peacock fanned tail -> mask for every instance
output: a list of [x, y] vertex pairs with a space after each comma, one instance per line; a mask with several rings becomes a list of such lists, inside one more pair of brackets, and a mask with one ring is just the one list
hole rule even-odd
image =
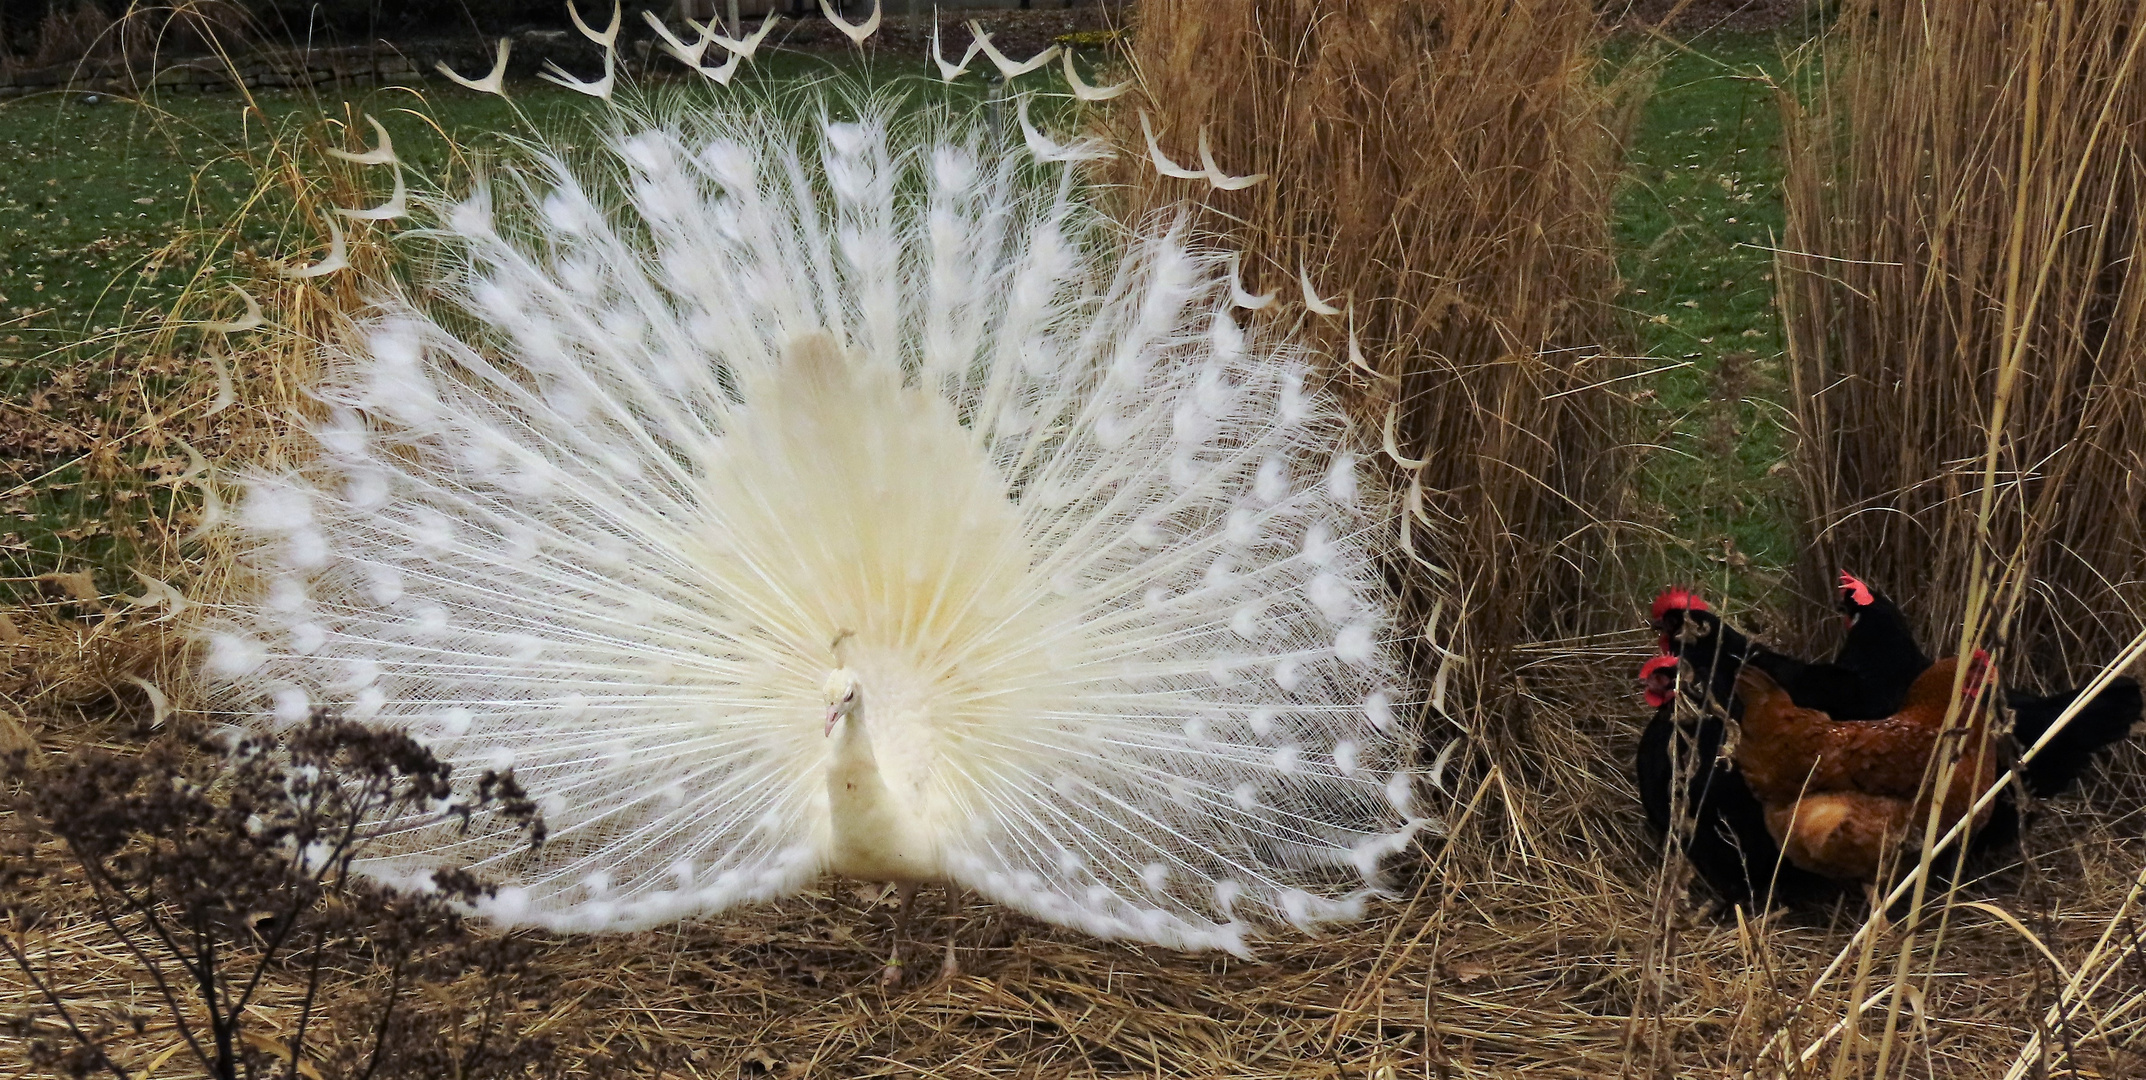
[[1127, 237], [1088, 207], [1070, 167], [1041, 175], [970, 128], [902, 119], [881, 102], [847, 122], [722, 111], [680, 114], [610, 137], [601, 151], [533, 148], [528, 168], [434, 207], [445, 306], [391, 281], [360, 331], [328, 353], [301, 468], [251, 476], [238, 521], [259, 586], [207, 633], [207, 666], [246, 723], [288, 726], [322, 705], [373, 724], [406, 726], [464, 773], [510, 767], [544, 811], [547, 843], [434, 817], [388, 823], [366, 871], [395, 882], [462, 865], [508, 883], [484, 914], [564, 930], [627, 930], [799, 891], [825, 872], [830, 832], [821, 692], [837, 634], [873, 696], [872, 738], [889, 784], [934, 832], [948, 878], [1012, 908], [1103, 936], [1242, 952], [1251, 934], [1356, 916], [1386, 860], [1427, 820], [1412, 790], [1413, 713], [1380, 598], [1381, 511], [1345, 451], [1342, 416], [1295, 349], [1243, 332], [1231, 314], [1226, 260], [1167, 225]]

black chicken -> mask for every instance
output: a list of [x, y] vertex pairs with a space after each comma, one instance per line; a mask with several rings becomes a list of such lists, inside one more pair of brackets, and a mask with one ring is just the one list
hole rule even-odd
[[1677, 658], [1660, 654], [1641, 669], [1646, 697], [1658, 710], [1642, 734], [1637, 753], [1637, 780], [1643, 808], [1656, 836], [1674, 838], [1697, 872], [1727, 904], [1749, 904], [1755, 895], [1765, 903], [1823, 898], [1839, 890], [1837, 884], [1786, 862], [1767, 827], [1763, 809], [1732, 761], [1721, 752], [1726, 728], [1719, 717], [1702, 711], [1679, 722], [1675, 697]]
[[1808, 662], [1763, 647], [1721, 620], [1699, 596], [1679, 587], [1666, 590], [1654, 601], [1653, 614], [1663, 653], [1688, 663], [1697, 682], [1716, 702], [1727, 703], [1733, 696], [1737, 673], [1746, 663], [1765, 671], [1801, 707], [1819, 710], [1838, 720], [1881, 720], [1897, 710], [1910, 684], [1933, 662], [1918, 648], [1905, 618], [1892, 602], [1843, 572], [1841, 606], [1848, 626], [1833, 662]]
[[[1846, 572], [1841, 573], [1842, 608], [1850, 626], [1833, 663], [1862, 679], [1861, 691], [1871, 697], [1866, 708], [1882, 710], [1878, 715], [1889, 715], [1917, 677], [1933, 662], [1916, 644], [1904, 613], [1888, 598]], [[2117, 677], [2097, 695], [2041, 751], [2019, 768], [2023, 782], [2034, 796], [2045, 798], [2067, 791], [2091, 765], [2097, 752], [2125, 739], [2141, 714], [2141, 687], [2130, 677]], [[2004, 689], [2004, 701], [2013, 718], [2011, 733], [2019, 754], [2031, 748], [2086, 688], [2076, 688], [2041, 697], [2009, 687]], [[1866, 717], [1834, 712], [1835, 719], [1862, 719]], [[1803, 704], [1791, 686], [1791, 698]]]
[[1838, 719], [1873, 719], [1889, 715], [1899, 708], [1913, 683], [1934, 661], [1920, 649], [1906, 616], [1895, 603], [1846, 571], [1840, 572], [1840, 604], [1846, 629], [1832, 664], [1856, 680], [1853, 691], [1861, 695], [1860, 703], [1850, 703], [1846, 712], [1828, 713]]
[[[1787, 691], [1797, 706], [1826, 712], [1836, 720], [1875, 720], [1894, 714], [1915, 678], [1931, 665], [1897, 604], [1845, 572], [1839, 588], [1847, 631], [1831, 662], [1808, 662], [1762, 647], [1720, 619], [1701, 598], [1687, 589], [1671, 588], [1656, 598], [1651, 612], [1663, 649], [1641, 669], [1646, 700], [1658, 710], [1639, 743], [1636, 772], [1643, 806], [1656, 833], [1675, 837], [1696, 870], [1727, 903], [1744, 903], [1756, 895], [1789, 902], [1835, 895], [1839, 885], [1786, 863], [1765, 824], [1763, 808], [1721, 749], [1725, 724], [1706, 707], [1709, 698], [1736, 716], [1735, 678], [1745, 663], [1764, 671]], [[2136, 681], [2119, 677], [2086, 705], [2020, 772], [2027, 790], [2039, 798], [2061, 793], [2077, 781], [2099, 750], [2126, 737], [2141, 712], [2141, 694]], [[2013, 717], [2012, 735], [2022, 751], [2040, 738], [2082, 690], [2041, 697], [2007, 689], [2004, 697]], [[2008, 789], [1970, 845], [1973, 852], [2013, 842], [2020, 824], [2017, 802]], [[1683, 688], [1702, 707], [1680, 724], [1675, 706], [1679, 660], [1688, 668]]]

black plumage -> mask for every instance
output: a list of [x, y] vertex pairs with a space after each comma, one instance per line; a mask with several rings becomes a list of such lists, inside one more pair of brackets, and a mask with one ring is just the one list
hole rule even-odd
[[[1819, 709], [1837, 720], [1877, 720], [1897, 713], [1908, 687], [1930, 664], [1903, 612], [1891, 600], [1844, 572], [1841, 585], [1846, 631], [1832, 661], [1810, 662], [1764, 647], [1729, 625], [1689, 590], [1669, 589], [1656, 599], [1652, 613], [1663, 652], [1641, 671], [1650, 704], [1658, 706], [1639, 743], [1635, 770], [1643, 807], [1655, 834], [1676, 840], [1700, 877], [1727, 903], [1747, 903], [1759, 897], [1791, 902], [1837, 895], [1840, 885], [1786, 863], [1765, 824], [1763, 808], [1721, 748], [1727, 733], [1721, 713], [1736, 717], [1735, 678], [1744, 663], [1763, 669], [1803, 708]], [[2019, 770], [2025, 787], [2036, 798], [2068, 791], [2090, 767], [2098, 752], [2127, 736], [2141, 714], [2141, 689], [2132, 678], [2116, 678]], [[2020, 752], [2032, 746], [2082, 691], [2037, 696], [2007, 689], [2004, 698], [2012, 717], [2011, 733]], [[2015, 843], [2023, 823], [2017, 797], [2007, 788], [1971, 841], [1970, 855]], [[1674, 697], [1679, 691], [1692, 700], [1680, 721]]]

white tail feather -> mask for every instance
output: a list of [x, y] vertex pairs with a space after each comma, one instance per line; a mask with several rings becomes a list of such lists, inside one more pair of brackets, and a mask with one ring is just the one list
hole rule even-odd
[[823, 16], [857, 46], [861, 47], [879, 28], [882, 18], [881, 0], [875, 0], [872, 12], [862, 23], [852, 24], [843, 19], [830, 4], [828, 0], [819, 0]]
[[234, 283], [227, 286], [240, 296], [244, 304], [244, 314], [237, 320], [229, 321], [207, 320], [197, 324], [202, 330], [227, 334], [258, 328], [264, 325], [263, 311], [258, 301], [241, 287]]
[[495, 61], [491, 70], [482, 78], [472, 79], [458, 74], [443, 61], [436, 63], [435, 68], [450, 80], [469, 89], [505, 97], [504, 80], [511, 47], [511, 39], [502, 37], [497, 43]]
[[665, 52], [689, 67], [699, 69], [705, 51], [715, 38], [712, 27], [686, 20], [697, 32], [697, 40], [690, 46], [676, 36], [655, 12], [644, 9], [641, 14], [645, 22], [657, 36]]
[[335, 213], [348, 219], [380, 221], [397, 219], [408, 215], [408, 191], [401, 167], [396, 165], [392, 191], [388, 201], [378, 207], [366, 209], [335, 208]]
[[945, 82], [953, 82], [966, 72], [969, 64], [980, 50], [980, 42], [974, 38], [957, 65], [946, 61], [942, 52], [940, 28], [935, 17], [930, 40], [930, 55]]
[[616, 52], [607, 47], [604, 53], [604, 74], [596, 80], [584, 80], [572, 75], [554, 61], [546, 61], [544, 70], [539, 72], [539, 77], [554, 84], [604, 100], [609, 100], [616, 86]]
[[1073, 50], [1067, 48], [1061, 52], [1066, 82], [1076, 99], [1089, 102], [1100, 102], [1114, 99], [1132, 88], [1135, 81], [1130, 80], [1104, 87], [1091, 86], [1081, 79], [1075, 67]]
[[1305, 305], [1311, 312], [1326, 316], [1342, 315], [1342, 309], [1319, 296], [1312, 282], [1308, 268], [1300, 265], [1300, 284]]
[[1031, 97], [1025, 95], [1018, 100], [1017, 117], [1026, 146], [1039, 162], [1050, 163], [1076, 162], [1111, 158], [1115, 154], [1101, 138], [1086, 137], [1065, 145], [1056, 144], [1036, 128], [1029, 115]]
[[[710, 33], [711, 40], [733, 54], [747, 61], [752, 60], [758, 47], [781, 20], [780, 12], [771, 8], [762, 22], [754, 32], [741, 39], [732, 39], [720, 33]], [[717, 25], [712, 18], [709, 26], [710, 30]]]
[[332, 215], [325, 219], [330, 233], [330, 244], [328, 253], [319, 261], [305, 266], [285, 266], [282, 271], [286, 277], [300, 280], [321, 277], [349, 268], [346, 239]]
[[1188, 169], [1178, 165], [1165, 154], [1159, 144], [1149, 116], [1144, 110], [1140, 110], [1138, 115], [1151, 163], [1160, 175], [1183, 179], [1197, 179], [1206, 178], [1208, 174], [1201, 170]]
[[1240, 190], [1257, 184], [1267, 179], [1264, 173], [1241, 176], [1231, 176], [1221, 169], [1214, 158], [1208, 128], [1203, 125], [1198, 135], [1198, 152], [1206, 176], [1215, 188], [1229, 191]]
[[609, 163], [540, 152], [526, 178], [432, 210], [468, 268], [451, 286], [480, 335], [461, 340], [412, 301], [394, 300], [328, 363], [310, 466], [253, 478], [237, 514], [262, 588], [206, 630], [208, 669], [260, 725], [287, 723], [318, 703], [376, 724], [406, 725], [461, 768], [511, 766], [545, 812], [552, 838], [534, 852], [498, 832], [427, 819], [396, 822], [367, 871], [400, 882], [442, 865], [468, 865], [508, 883], [487, 915], [577, 931], [639, 927], [793, 892], [835, 866], [821, 692], [837, 638], [865, 696], [876, 770], [930, 841], [931, 872], [1039, 917], [1106, 936], [1242, 952], [1253, 933], [1357, 916], [1379, 866], [1418, 826], [1408, 724], [1397, 721], [1403, 674], [1382, 617], [1376, 501], [1360, 491], [1337, 405], [1307, 389], [1302, 357], [1233, 321], [1229, 259], [1188, 245], [1182, 228], [1121, 240], [1065, 184], [1037, 187], [973, 131], [918, 132], [870, 105], [854, 123], [789, 123], [759, 111], [704, 111], [610, 140]]
[[374, 149], [355, 153], [330, 147], [326, 151], [330, 157], [362, 165], [397, 164], [399, 160], [395, 154], [391, 138], [387, 130], [375, 117], [368, 113], [363, 116], [375, 133], [378, 143]]
[[593, 43], [607, 50], [615, 50], [617, 37], [622, 25], [622, 0], [614, 0], [614, 11], [606, 29], [600, 32], [593, 29], [583, 20], [573, 0], [567, 0], [567, 9], [570, 19], [579, 32]]
[[1058, 55], [1061, 48], [1054, 43], [1026, 61], [1014, 61], [995, 47], [989, 34], [982, 30], [980, 23], [972, 20], [968, 24], [976, 46], [991, 60], [1001, 73], [1003, 78], [1010, 80], [1040, 68]]

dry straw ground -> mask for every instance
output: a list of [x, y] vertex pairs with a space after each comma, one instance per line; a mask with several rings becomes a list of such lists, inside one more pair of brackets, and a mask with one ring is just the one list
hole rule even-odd
[[[872, 976], [893, 915], [883, 896], [846, 888], [637, 936], [527, 940], [535, 953], [500, 1026], [514, 1037], [545, 1040], [558, 1075], [779, 1076], [1193, 1077], [2120, 1076], [2143, 1073], [2146, 900], [2137, 757], [2083, 795], [2046, 809], [2019, 866], [1925, 904], [1915, 924], [1868, 915], [1863, 905], [1716, 918], [1686, 901], [1686, 873], [1645, 839], [1624, 771], [1637, 723], [1626, 681], [1647, 640], [1601, 630], [1630, 614], [1615, 597], [1613, 517], [1628, 469], [1613, 401], [1588, 388], [1620, 372], [1605, 301], [1613, 281], [1605, 220], [1632, 86], [1600, 73], [1601, 33], [1583, 4], [1538, 0], [1228, 0], [1199, 6], [1150, 0], [1132, 58], [1168, 153], [1193, 160], [1203, 124], [1220, 161], [1274, 173], [1267, 185], [1210, 199], [1216, 217], [1251, 248], [1249, 281], [1300, 312], [1299, 267], [1340, 307], [1353, 300], [1361, 364], [1349, 362], [1347, 319], [1310, 322], [1356, 393], [1366, 453], [1380, 452], [1392, 406], [1390, 470], [1424, 509], [1409, 527], [1422, 561], [1399, 564], [1423, 618], [1442, 594], [1469, 602], [1438, 616], [1469, 648], [1446, 704], [1465, 740], [1442, 774], [1449, 819], [1392, 902], [1346, 933], [1267, 947], [1255, 963], [1098, 943], [972, 904], [931, 921], [961, 920], [963, 975], [886, 993]], [[46, 749], [135, 743], [155, 709], [129, 675], [181, 686], [177, 620], [115, 600], [58, 597], [0, 627], [4, 699]], [[237, 404], [218, 415], [213, 451], [244, 457], [272, 449], [312, 349], [359, 299], [333, 278], [259, 283], [268, 325], [234, 337]], [[147, 1007], [139, 970], [94, 924], [66, 915], [19, 934], [88, 1010]], [[260, 162], [260, 176], [300, 220], [323, 225], [326, 207], [379, 199], [295, 140]], [[1899, 190], [1923, 164], [1805, 133], [1802, 178], [1857, 160], [1872, 187]], [[1887, 32], [1841, 39], [1827, 69], [1841, 89], [1922, 55]], [[1952, 221], [1987, 212], [2050, 216], [2047, 187], [2017, 198], [1965, 174], [1936, 191]], [[480, 1075], [473, 985], [420, 986], [443, 1039]], [[322, 1046], [365, 1038], [380, 989], [354, 971], [331, 987]], [[121, 1024], [117, 1060], [160, 1077], [195, 1074], [152, 1008], [139, 1034]], [[2137, 186], [2112, 180], [2042, 235], [2068, 238], [2096, 222], [2129, 239]], [[1842, 303], [1790, 274], [1803, 367], [1835, 333], [1809, 321]], [[1986, 133], [2020, 121], [1933, 75], [1947, 122]], [[294, 975], [276, 978], [253, 1016], [264, 1036], [290, 1032]], [[193, 548], [171, 567], [194, 596], [215, 596], [217, 553]], [[2037, 78], [2101, 60], [1959, 39], [1996, 55], [2044, 58]], [[1866, 242], [1826, 248], [1809, 217], [1789, 248], [1868, 259]], [[1139, 179], [1127, 194], [1136, 210], [1188, 195]], [[0, 1012], [30, 1008], [32, 990], [0, 970]], [[378, 270], [379, 237], [352, 232], [351, 259]], [[1948, 593], [1905, 555], [1897, 568], [1932, 598]], [[1875, 207], [1869, 220], [1904, 228], [1902, 210]], [[64, 911], [73, 883], [52, 881], [52, 910]], [[206, 409], [218, 388], [206, 379], [187, 409]], [[1139, 139], [1132, 108], [1111, 129]], [[1427, 686], [1443, 658], [1424, 656]]]

